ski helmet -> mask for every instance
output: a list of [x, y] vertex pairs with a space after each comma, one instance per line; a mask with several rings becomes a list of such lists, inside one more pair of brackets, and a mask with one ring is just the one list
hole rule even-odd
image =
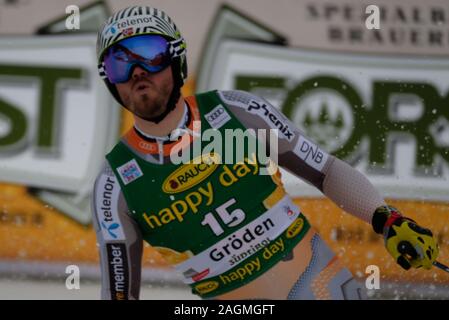
[[170, 52], [172, 61], [171, 65], [172, 69], [174, 83], [174, 87], [168, 102], [166, 110], [163, 114], [153, 119], [146, 119], [157, 123], [163, 119], [175, 106], [180, 96], [180, 90], [187, 76], [186, 45], [185, 40], [170, 17], [162, 10], [146, 6], [132, 6], [119, 11], [107, 19], [100, 28], [97, 38], [97, 44], [96, 49], [97, 53], [98, 69], [100, 76], [103, 80], [111, 93], [118, 102], [123, 105], [115, 85], [110, 82], [107, 77], [103, 59], [106, 50], [123, 39], [130, 37], [149, 34], [160, 35], [171, 40]]

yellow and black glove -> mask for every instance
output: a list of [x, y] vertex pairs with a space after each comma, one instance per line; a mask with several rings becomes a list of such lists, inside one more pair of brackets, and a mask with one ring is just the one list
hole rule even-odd
[[431, 268], [439, 253], [439, 249], [432, 232], [428, 229], [418, 226], [414, 220], [404, 217], [396, 208], [389, 206], [378, 207], [373, 215], [372, 224], [373, 228], [376, 233], [383, 234], [386, 248], [400, 266], [407, 270], [412, 267], [417, 268], [424, 267], [426, 270]]

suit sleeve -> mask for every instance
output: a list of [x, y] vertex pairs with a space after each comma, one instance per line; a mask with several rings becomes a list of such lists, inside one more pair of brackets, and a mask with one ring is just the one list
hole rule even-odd
[[93, 222], [96, 233], [97, 243], [99, 250], [101, 274], [101, 298], [107, 300], [128, 300], [139, 299], [141, 274], [141, 265], [143, 248], [142, 237], [139, 228], [132, 218], [129, 216], [126, 204], [118, 182], [108, 164], [105, 164], [102, 171], [98, 176], [95, 183], [92, 201]]
[[[272, 129], [276, 131], [277, 153], [270, 155], [278, 165], [317, 188], [327, 197], [347, 212], [371, 224], [372, 217], [376, 208], [385, 204], [384, 199], [364, 175], [343, 161], [329, 154], [304, 133], [276, 108], [264, 99], [246, 92], [233, 90], [235, 91], [219, 91], [220, 98], [225, 102], [229, 109], [245, 127], [253, 130], [262, 129], [268, 130]], [[272, 144], [273, 139], [266, 139], [267, 145]]]

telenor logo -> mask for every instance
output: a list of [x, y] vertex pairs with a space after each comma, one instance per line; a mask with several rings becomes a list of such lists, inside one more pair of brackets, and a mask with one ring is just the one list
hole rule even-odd
[[108, 226], [103, 222], [101, 222], [102, 227], [106, 230], [107, 230], [108, 234], [114, 239], [117, 239], [118, 236], [112, 231], [121, 227], [120, 226], [118, 223], [113, 223]]
[[99, 223], [101, 227], [104, 239], [107, 240], [124, 240], [124, 233], [119, 219], [117, 210], [111, 207], [115, 205], [117, 200], [119, 191], [115, 186], [116, 181], [113, 176], [102, 176], [98, 184], [104, 186], [100, 197], [96, 204], [97, 208], [97, 212], [99, 216]]
[[201, 182], [214, 172], [218, 166], [220, 158], [217, 154], [210, 153], [197, 157], [190, 162], [181, 166], [166, 178], [161, 189], [165, 192], [170, 194], [177, 193], [187, 190]]
[[115, 34], [117, 30], [116, 31], [117, 25], [117, 23], [115, 23], [109, 27], [105, 32], [106, 36], [110, 31], [111, 34]]

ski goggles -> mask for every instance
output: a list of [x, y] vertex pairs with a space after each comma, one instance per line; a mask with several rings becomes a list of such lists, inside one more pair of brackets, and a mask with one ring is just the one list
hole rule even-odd
[[181, 55], [179, 52], [184, 50], [182, 47], [183, 38], [172, 41], [170, 41], [162, 36], [156, 35], [141, 35], [124, 39], [112, 46], [105, 52], [103, 60], [104, 68], [108, 80], [113, 84], [126, 82], [128, 81], [135, 66], [138, 66], [150, 73], [156, 73], [161, 71], [171, 64], [172, 58]]

